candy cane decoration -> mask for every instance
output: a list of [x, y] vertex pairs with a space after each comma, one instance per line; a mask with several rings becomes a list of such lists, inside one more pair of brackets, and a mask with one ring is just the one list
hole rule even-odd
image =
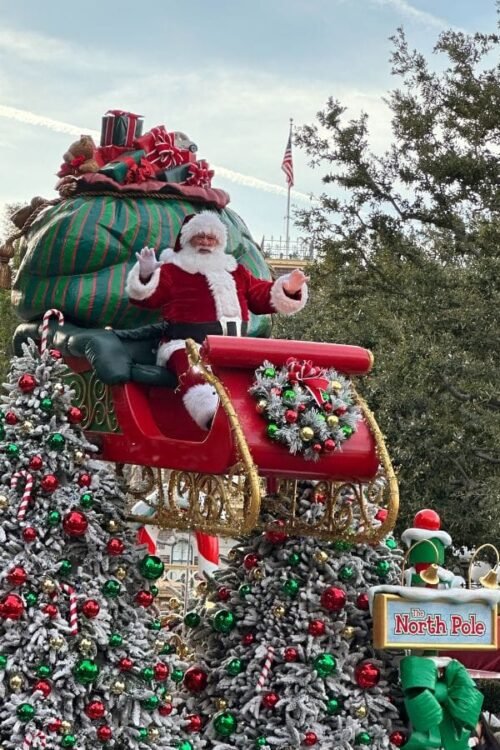
[[10, 484], [11, 488], [16, 488], [20, 478], [25, 478], [26, 482], [25, 487], [17, 515], [18, 520], [23, 521], [25, 517], [31, 497], [33, 485], [33, 478], [31, 474], [25, 470], [21, 470], [14, 473], [11, 479], [11, 483]]
[[62, 312], [56, 309], [48, 309], [43, 316], [42, 325], [41, 350], [42, 355], [46, 350], [48, 342], [49, 328], [49, 320], [52, 316], [57, 317], [59, 326], [64, 325], [64, 316]]
[[262, 669], [259, 676], [256, 691], [260, 692], [267, 680], [271, 667], [272, 663], [274, 659], [275, 651], [274, 647], [269, 646], [267, 650], [267, 655]]
[[75, 589], [66, 583], [62, 583], [61, 587], [64, 592], [69, 595], [69, 622], [71, 635], [76, 636], [78, 633], [78, 622], [77, 603], [77, 599]]
[[36, 740], [40, 740], [37, 744], [42, 748], [45, 748], [47, 743], [46, 735], [40, 730], [33, 733], [28, 733], [25, 737], [23, 743], [23, 750], [30, 750]]

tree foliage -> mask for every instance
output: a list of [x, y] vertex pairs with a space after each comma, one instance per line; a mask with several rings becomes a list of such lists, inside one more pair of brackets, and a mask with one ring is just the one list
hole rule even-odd
[[[4, 382], [8, 372], [11, 358], [13, 353], [11, 344], [14, 331], [19, 322], [16, 316], [11, 303], [11, 294], [10, 290], [0, 289], [0, 382]], [[22, 204], [17, 203], [7, 204], [3, 217], [0, 221], [0, 234], [3, 241], [17, 230], [11, 219], [14, 213], [22, 207]], [[18, 256], [16, 252], [13, 263], [15, 264]]]
[[311, 273], [312, 303], [299, 317], [281, 323], [280, 335], [363, 345], [373, 350], [376, 364], [372, 374], [362, 386], [387, 436], [392, 455], [398, 467], [402, 500], [401, 525], [407, 525], [416, 509], [426, 506], [437, 508], [457, 544], [497, 539], [500, 529], [500, 391], [498, 373], [500, 362], [500, 181], [499, 152], [500, 69], [490, 62], [498, 59], [499, 37], [495, 34], [466, 35], [455, 30], [442, 33], [434, 49], [440, 63], [434, 71], [421, 53], [410, 50], [402, 29], [393, 37], [392, 70], [399, 83], [386, 100], [392, 115], [392, 143], [384, 154], [375, 154], [371, 148], [368, 116], [348, 120], [342, 103], [331, 98], [315, 124], [303, 127], [295, 140], [307, 151], [313, 166], [324, 170], [325, 191], [313, 208], [299, 213], [298, 222], [312, 235], [320, 256]]

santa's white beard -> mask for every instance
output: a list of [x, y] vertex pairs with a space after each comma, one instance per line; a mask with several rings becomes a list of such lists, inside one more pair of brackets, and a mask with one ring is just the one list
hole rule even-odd
[[232, 256], [225, 253], [223, 247], [219, 245], [211, 250], [210, 253], [204, 252], [200, 253], [198, 248], [193, 247], [190, 243], [187, 243], [176, 255], [177, 264], [190, 273], [201, 273], [206, 274], [228, 270], [234, 270], [234, 260]]

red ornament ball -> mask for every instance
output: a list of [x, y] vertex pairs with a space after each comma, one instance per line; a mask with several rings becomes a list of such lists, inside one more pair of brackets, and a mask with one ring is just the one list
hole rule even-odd
[[34, 527], [25, 527], [22, 532], [23, 540], [28, 543], [31, 543], [35, 541], [37, 537], [38, 536], [37, 531]]
[[0, 601], [0, 617], [4, 619], [18, 620], [22, 617], [25, 608], [24, 603], [19, 595], [10, 593], [3, 597]]
[[41, 486], [44, 491], [52, 493], [58, 488], [59, 482], [57, 478], [52, 474], [47, 474], [42, 478], [41, 482]]
[[255, 634], [250, 632], [243, 635], [241, 641], [243, 645], [248, 646], [252, 645], [255, 640]]
[[146, 608], [152, 605], [154, 598], [153, 594], [145, 590], [141, 590], [136, 594], [135, 601], [138, 605]]
[[220, 587], [217, 593], [217, 597], [220, 601], [224, 602], [228, 601], [231, 595], [231, 592], [229, 588], [225, 587]]
[[377, 520], [384, 523], [388, 515], [388, 510], [385, 508], [380, 508], [375, 515], [375, 520]]
[[91, 475], [87, 473], [82, 473], [78, 478], [78, 483], [80, 487], [88, 487], [91, 485], [92, 479]]
[[73, 424], [79, 424], [83, 419], [84, 415], [82, 410], [78, 407], [73, 406], [68, 410], [67, 415], [69, 422]]
[[116, 537], [113, 537], [108, 540], [106, 547], [107, 554], [111, 556], [118, 556], [122, 555], [125, 550], [125, 546], [122, 540]]
[[44, 698], [47, 698], [50, 694], [52, 690], [52, 686], [48, 681], [44, 680], [38, 680], [33, 687], [33, 692], [41, 692]]
[[323, 448], [323, 446], [319, 443], [314, 443], [312, 446], [312, 450], [316, 453], [318, 454], [322, 452]]
[[56, 718], [51, 720], [50, 721], [47, 725], [48, 730], [51, 732], [58, 732], [60, 729], [62, 724], [62, 720], [60, 718]]
[[324, 635], [326, 628], [324, 621], [317, 619], [310, 621], [308, 626], [308, 630], [309, 634], [315, 637], [320, 637], [318, 636]]
[[308, 746], [312, 746], [316, 745], [318, 741], [318, 737], [317, 736], [314, 732], [310, 731], [309, 731], [305, 734], [304, 739], [304, 745]]
[[376, 665], [369, 661], [364, 661], [356, 666], [354, 676], [358, 686], [363, 689], [370, 689], [374, 687], [378, 684], [381, 675], [380, 670]]
[[202, 727], [202, 719], [200, 715], [197, 714], [187, 715], [186, 719], [189, 723], [186, 728], [190, 733], [196, 733], [200, 731]]
[[297, 411], [291, 409], [287, 409], [285, 413], [285, 418], [286, 422], [293, 424], [293, 423], [297, 422], [298, 416], [298, 415]]
[[260, 561], [259, 555], [253, 553], [249, 553], [244, 557], [243, 562], [244, 567], [248, 570], [250, 570], [256, 567]]
[[346, 601], [346, 593], [343, 589], [332, 586], [328, 587], [322, 592], [320, 601], [323, 608], [331, 612], [337, 612], [344, 608]]
[[170, 671], [168, 665], [162, 662], [158, 662], [154, 667], [154, 679], [158, 681], [165, 681], [168, 677]]
[[134, 664], [133, 660], [127, 657], [124, 657], [119, 660], [118, 664], [118, 668], [123, 672], [127, 672], [131, 670], [133, 668]]
[[63, 528], [66, 534], [71, 537], [80, 537], [84, 535], [88, 528], [88, 520], [84, 513], [78, 510], [72, 510], [63, 518]]
[[369, 597], [367, 593], [363, 592], [358, 595], [356, 602], [356, 605], [358, 609], [367, 611], [369, 608]]
[[340, 416], [344, 415], [347, 411], [347, 407], [343, 405], [341, 405], [335, 409], [335, 414], [339, 416]]
[[269, 709], [273, 709], [279, 701], [279, 696], [276, 692], [270, 691], [263, 696], [262, 701], [262, 707]]
[[336, 444], [334, 440], [330, 438], [329, 438], [327, 439], [326, 439], [323, 445], [325, 451], [327, 452], [331, 452], [335, 450], [336, 446]]
[[98, 602], [93, 599], [89, 599], [84, 602], [81, 609], [83, 614], [87, 619], [91, 619], [96, 618], [100, 611], [100, 606]]
[[43, 460], [41, 456], [37, 455], [35, 455], [30, 459], [29, 464], [29, 468], [32, 470], [39, 470], [42, 468], [43, 464]]
[[193, 666], [186, 671], [184, 677], [184, 684], [189, 691], [193, 693], [199, 694], [206, 688], [208, 680], [208, 675], [204, 670], [197, 666]]
[[440, 529], [441, 525], [441, 519], [437, 512], [431, 509], [422, 509], [414, 516], [414, 527], [417, 528], [435, 531]]
[[325, 503], [327, 499], [327, 495], [324, 493], [318, 492], [313, 494], [313, 502], [317, 504], [323, 504]]
[[49, 351], [50, 355], [53, 359], [58, 360], [62, 359], [62, 354], [60, 350], [54, 349], [50, 349]]
[[100, 741], [104, 743], [110, 741], [113, 735], [111, 727], [107, 725], [103, 725], [97, 728], [97, 736]]
[[282, 520], [278, 520], [273, 523], [273, 528], [265, 532], [265, 538], [273, 544], [279, 544], [283, 543], [288, 539], [288, 535], [283, 531], [279, 531], [285, 527], [285, 522]]
[[103, 717], [105, 713], [105, 705], [101, 701], [97, 700], [93, 700], [85, 706], [84, 710], [87, 717], [93, 720], [97, 720]]
[[324, 411], [328, 412], [332, 411], [332, 404], [329, 402], [325, 402], [324, 404], [323, 402], [323, 407]]
[[17, 415], [13, 412], [10, 411], [5, 414], [5, 421], [8, 425], [13, 426], [17, 424], [18, 420], [18, 419]]
[[18, 385], [21, 391], [25, 393], [28, 393], [33, 391], [37, 385], [36, 378], [30, 374], [23, 374], [18, 380]]
[[48, 604], [43, 608], [43, 612], [48, 615], [49, 619], [54, 619], [57, 617], [58, 613], [58, 607], [53, 604]]
[[389, 739], [391, 743], [397, 747], [402, 747], [406, 742], [406, 736], [402, 731], [396, 730], [390, 734]]
[[298, 660], [298, 655], [299, 657], [298, 651], [296, 648], [292, 647], [287, 647], [284, 651], [284, 658], [286, 662], [294, 662]]
[[15, 566], [8, 572], [7, 577], [8, 582], [13, 586], [20, 586], [27, 582], [27, 574], [25, 569], [21, 566]]
[[158, 711], [161, 716], [168, 716], [172, 713], [173, 709], [173, 704], [169, 702], [168, 702], [158, 707]]

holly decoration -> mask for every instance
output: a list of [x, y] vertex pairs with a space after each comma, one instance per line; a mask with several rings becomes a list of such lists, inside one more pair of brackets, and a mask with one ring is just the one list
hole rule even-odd
[[257, 411], [266, 421], [266, 434], [270, 440], [285, 445], [291, 454], [299, 454], [309, 460], [317, 460], [322, 455], [331, 453], [356, 432], [356, 425], [360, 418], [360, 412], [353, 402], [349, 381], [341, 376], [334, 370], [317, 367], [310, 361], [300, 361], [291, 357], [283, 368], [278, 368], [266, 361], [255, 371], [255, 379], [248, 392], [257, 400]]

